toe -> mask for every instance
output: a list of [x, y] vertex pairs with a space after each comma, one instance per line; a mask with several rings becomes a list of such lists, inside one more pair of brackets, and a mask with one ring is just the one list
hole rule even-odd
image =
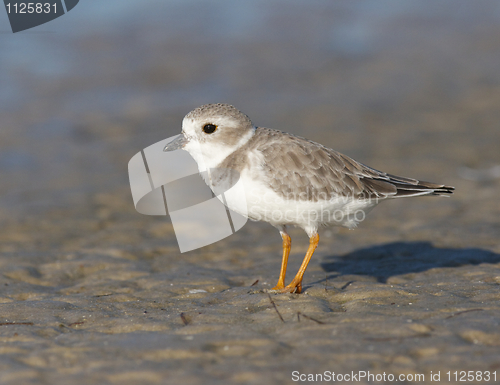
[[289, 284], [277, 292], [282, 293], [301, 293], [301, 285], [299, 284]]

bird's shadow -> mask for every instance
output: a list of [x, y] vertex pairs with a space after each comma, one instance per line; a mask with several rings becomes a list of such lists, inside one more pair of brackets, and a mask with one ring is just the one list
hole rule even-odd
[[500, 263], [500, 255], [488, 250], [476, 248], [441, 248], [435, 247], [429, 242], [397, 242], [379, 245], [357, 250], [342, 256], [327, 256], [320, 266], [328, 273], [334, 273], [330, 277], [336, 277], [344, 275], [359, 275], [376, 277], [378, 282], [384, 283], [392, 276], [423, 272], [433, 268], [446, 267], [456, 267], [466, 265], [477, 265], [483, 263]]

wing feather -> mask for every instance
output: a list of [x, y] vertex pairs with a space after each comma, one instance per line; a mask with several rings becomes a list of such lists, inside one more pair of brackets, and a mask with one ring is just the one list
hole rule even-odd
[[275, 130], [264, 128], [257, 128], [256, 134], [247, 144], [248, 150], [260, 153], [262, 161], [261, 168], [268, 179], [267, 181], [277, 194], [288, 199], [307, 196], [307, 200], [329, 199], [340, 196], [385, 198], [424, 195], [444, 195], [453, 193], [453, 187], [388, 174], [369, 167], [356, 161], [349, 157], [310, 140]]

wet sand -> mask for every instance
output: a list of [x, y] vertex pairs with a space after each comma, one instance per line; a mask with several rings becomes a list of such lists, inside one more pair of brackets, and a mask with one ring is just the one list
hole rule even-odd
[[[0, 379], [1, 384], [294, 384], [293, 375], [328, 372], [419, 375], [441, 374], [441, 383], [448, 383], [447, 371], [490, 371], [500, 377], [500, 290], [500, 206], [498, 202], [500, 179], [487, 173], [464, 174], [463, 167], [482, 171], [499, 164], [500, 118], [500, 12], [497, 3], [484, 1], [480, 9], [467, 2], [381, 2], [379, 7], [367, 2], [294, 4], [249, 2], [245, 5], [151, 2], [157, 13], [129, 6], [114, 16], [89, 18], [94, 9], [81, 3], [71, 13], [41, 28], [48, 33], [1, 35], [0, 49], [13, 54], [2, 58], [0, 156]], [[449, 199], [434, 197], [392, 201], [379, 205], [355, 231], [334, 228], [321, 231], [319, 246], [306, 273], [303, 294], [270, 295], [263, 292], [276, 284], [281, 260], [281, 240], [277, 231], [266, 223], [250, 223], [229, 238], [196, 251], [180, 254], [169, 218], [140, 215], [134, 209], [127, 178], [127, 161], [142, 148], [178, 133], [183, 115], [199, 104], [229, 101], [253, 118], [255, 123], [305, 136], [347, 154], [364, 163], [387, 172], [456, 186], [456, 193]], [[288, 279], [297, 271], [309, 240], [301, 230], [293, 229]], [[365, 377], [354, 383], [370, 383]]]

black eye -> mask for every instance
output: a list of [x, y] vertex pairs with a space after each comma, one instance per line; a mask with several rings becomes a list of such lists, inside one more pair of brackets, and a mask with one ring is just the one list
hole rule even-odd
[[210, 134], [216, 131], [217, 127], [216, 125], [212, 124], [205, 124], [203, 127], [203, 131], [208, 134]]

